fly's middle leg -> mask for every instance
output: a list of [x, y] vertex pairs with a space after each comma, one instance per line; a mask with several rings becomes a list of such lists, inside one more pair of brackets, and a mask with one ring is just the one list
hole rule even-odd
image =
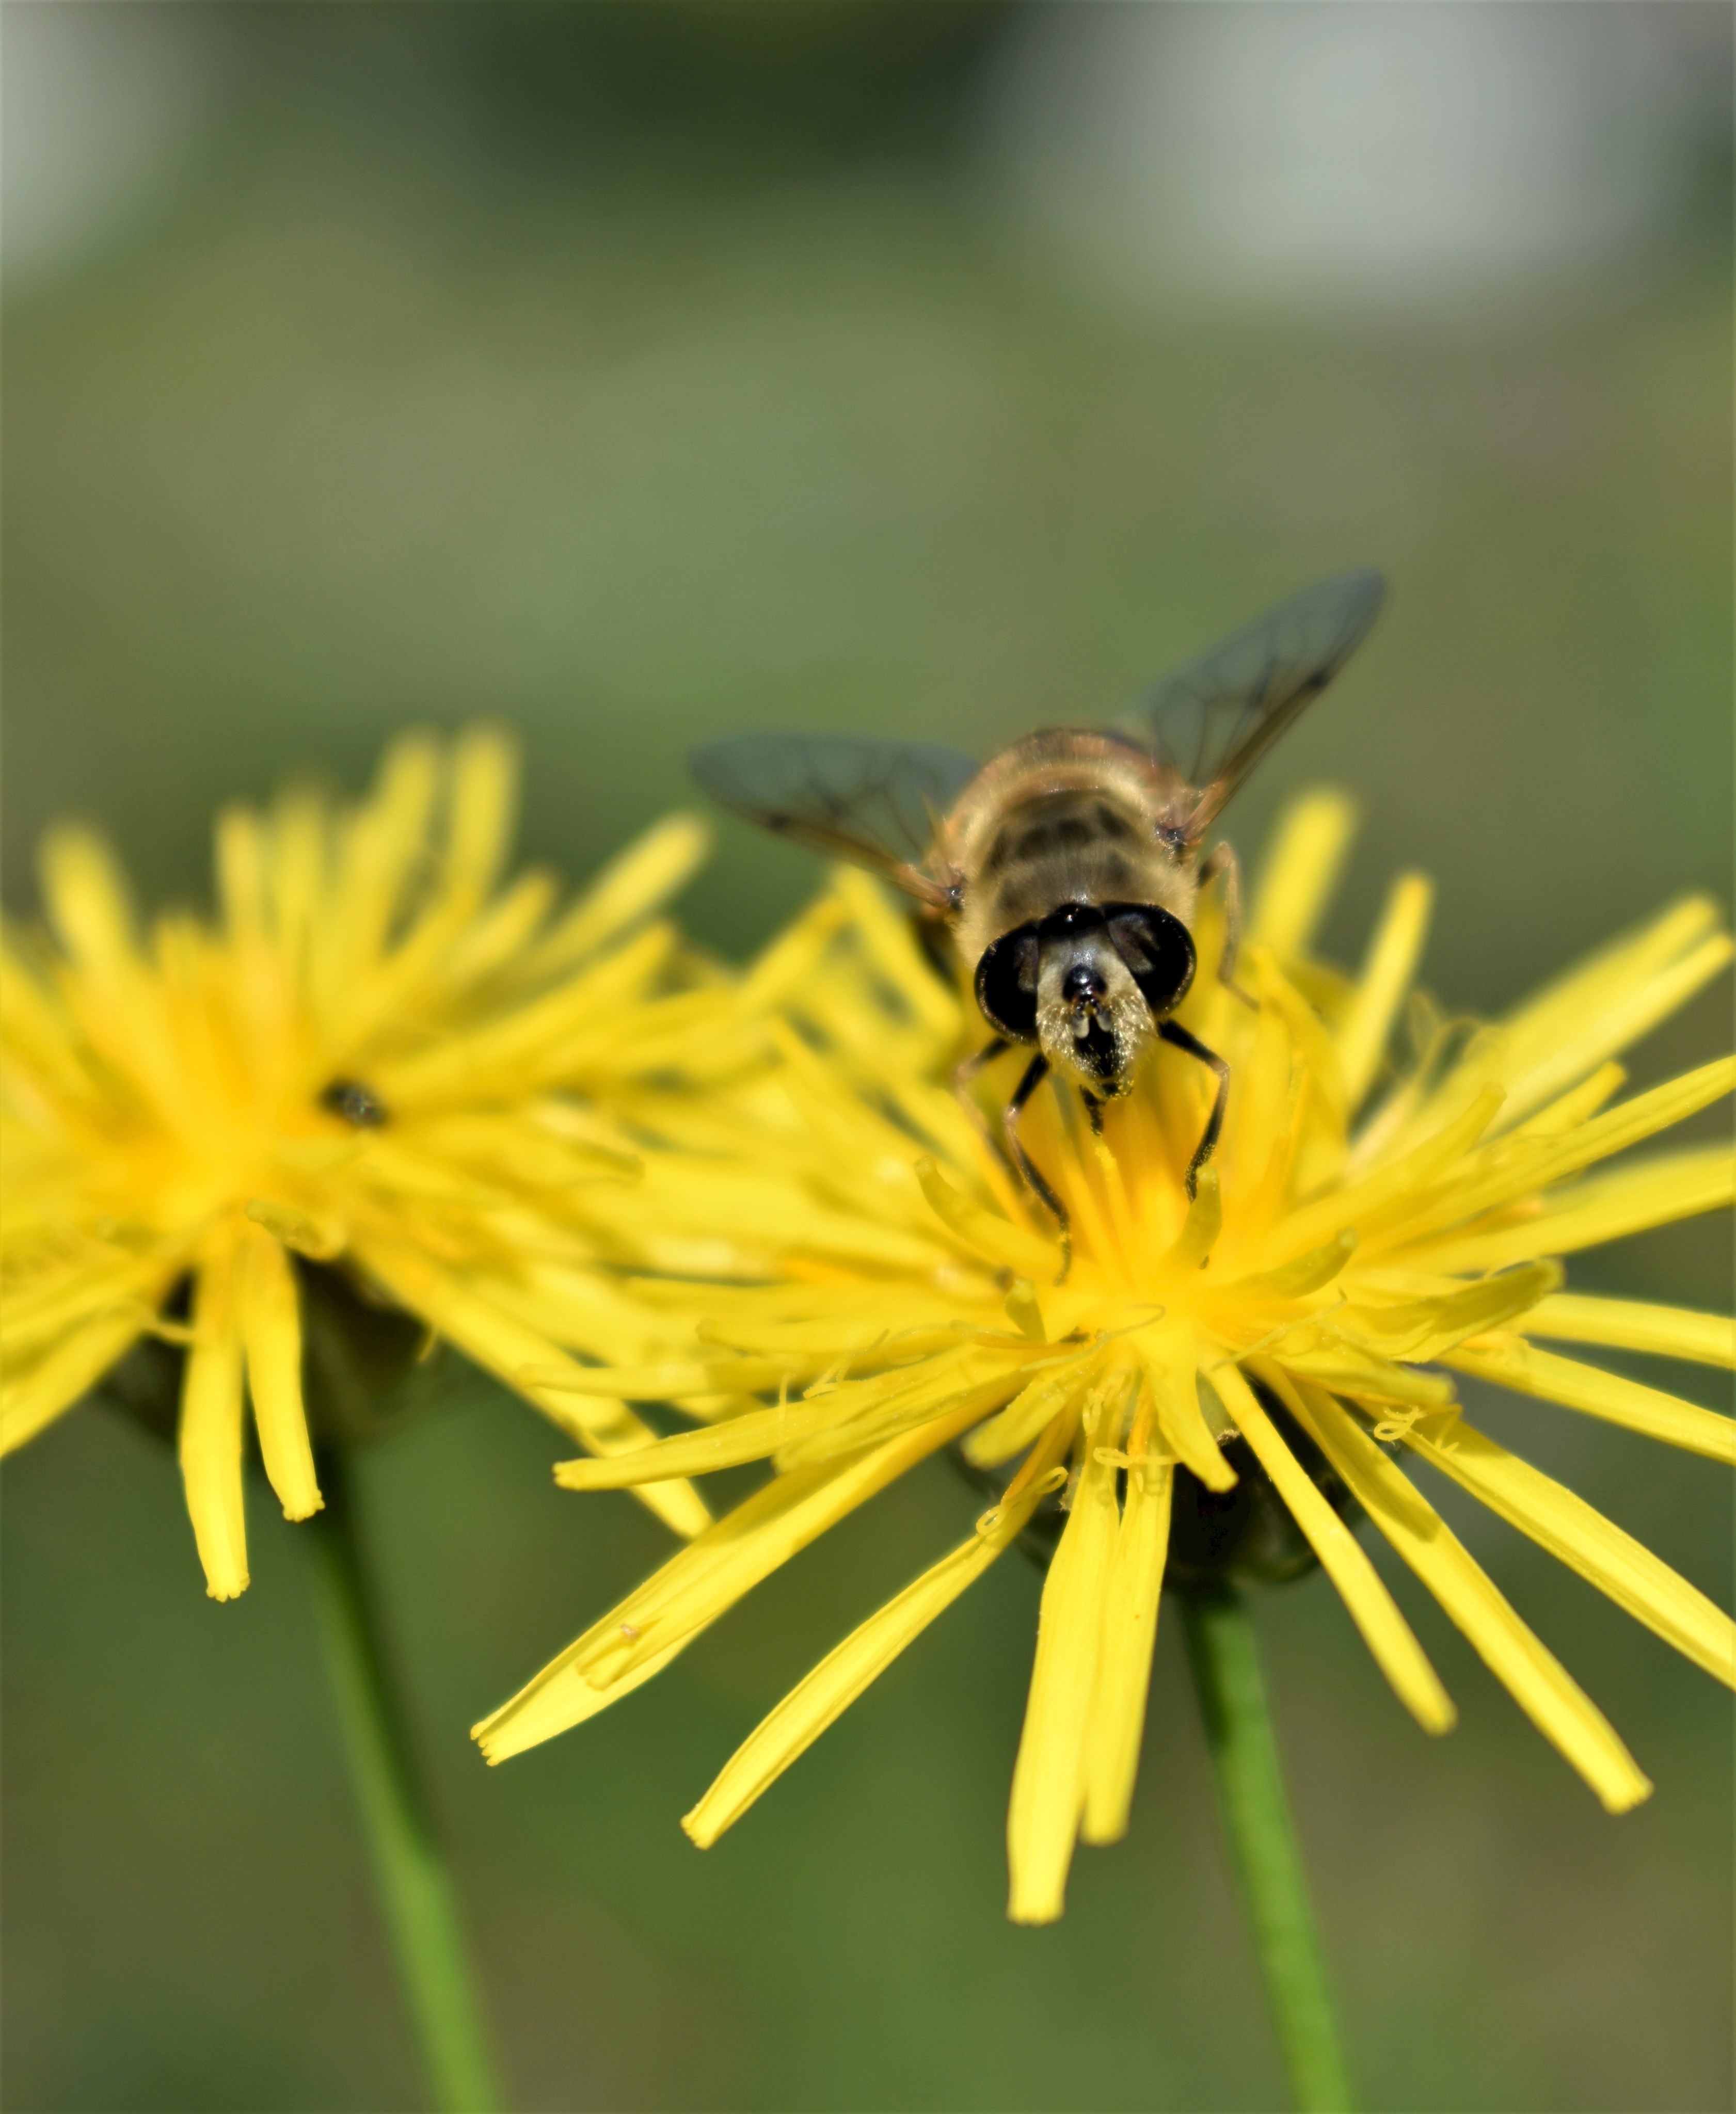
[[1029, 1064], [1004, 1112], [1003, 1126], [1009, 1151], [1022, 1178], [1056, 1219], [1063, 1263], [1056, 1282], [1064, 1283], [1071, 1269], [1070, 1215], [1056, 1191], [1030, 1159], [1018, 1135], [1018, 1120], [1033, 1093], [1049, 1072], [1049, 1060], [1040, 1051]]
[[1227, 1061], [1209, 1049], [1176, 1022], [1166, 1019], [1158, 1031], [1161, 1039], [1206, 1064], [1216, 1074], [1217, 1083], [1214, 1101], [1204, 1132], [1191, 1159], [1185, 1178], [1186, 1189], [1190, 1200], [1197, 1194], [1199, 1172], [1216, 1150], [1221, 1132], [1227, 1103], [1230, 1073]]

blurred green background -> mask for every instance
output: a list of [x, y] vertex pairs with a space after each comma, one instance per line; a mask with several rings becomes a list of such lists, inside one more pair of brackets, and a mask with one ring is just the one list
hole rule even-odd
[[[1420, 863], [1444, 885], [1428, 977], [1456, 1004], [1488, 1010], [1678, 890], [1731, 890], [1730, 17], [1718, 6], [1064, 7], [994, 5], [72, 7], [6, 5], [5, 888], [27, 912], [39, 827], [76, 810], [112, 833], [149, 899], [204, 897], [209, 810], [310, 765], [352, 786], [402, 722], [502, 716], [525, 738], [524, 849], [579, 875], [674, 801], [693, 738], [757, 723], [918, 732], [983, 748], [1041, 720], [1108, 717], [1140, 682], [1284, 591], [1347, 562], [1384, 565], [1395, 603], [1358, 664], [1238, 804], [1234, 835], [1253, 849], [1289, 789], [1329, 776], [1365, 796], [1368, 821], [1328, 938], [1352, 959], [1394, 867]], [[1250, 2108], [1278, 2103], [1280, 2080], [1225, 1870], [1178, 1639], [1166, 1622], [1132, 1837], [1078, 1859], [1065, 1922], [1039, 1933], [1004, 1923], [1003, 1819], [1040, 1581], [1010, 1560], [966, 1598], [716, 1851], [694, 1852], [676, 1823], [738, 1739], [817, 1654], [960, 1534], [980, 1501], [937, 1466], [827, 1539], [616, 1713], [492, 1773], [465, 1730], [662, 1554], [659, 1530], [630, 1501], [557, 1494], [547, 1471], [565, 1445], [526, 1408], [480, 1382], [363, 1462], [363, 1493], [515, 2105], [526, 2108]], [[205, 1602], [169, 1454], [93, 1405], [7, 1464], [5, 1481], [5, 2104], [14, 2110], [405, 2108], [419, 2093], [340, 1764], [296, 1534], [253, 1491], [254, 1587], [233, 1607]], [[1732, 2100], [1732, 1723], [1728, 1696], [1517, 1537], [1447, 1503], [1470, 1544], [1624, 1732], [1659, 1790], [1633, 1816], [1609, 1820], [1416, 1591], [1393, 1583], [1463, 1708], [1451, 1740], [1416, 1732], [1319, 1578], [1262, 1602], [1284, 1746], [1366, 2105], [1375, 2109], [1715, 2109]], [[1712, 1465], [1532, 1404], [1478, 1401], [1485, 1421], [1723, 1599], [1731, 1578], [1729, 1485]], [[708, 941], [746, 949], [813, 884], [810, 865], [731, 826], [688, 910]], [[1706, 1222], [1589, 1258], [1576, 1283], [1713, 1306], [1729, 1296], [1728, 1233]], [[1729, 1046], [1729, 989], [1706, 996], [1638, 1053], [1642, 1082]], [[1663, 1383], [1719, 1403], [1716, 1375], [1670, 1369]]]

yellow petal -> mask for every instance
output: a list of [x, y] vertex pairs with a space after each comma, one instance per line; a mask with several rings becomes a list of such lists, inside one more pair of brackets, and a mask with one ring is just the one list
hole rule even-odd
[[[1377, 1663], [1399, 1697], [1427, 1731], [1444, 1733], [1455, 1722], [1453, 1705], [1428, 1660], [1368, 1558], [1285, 1444], [1239, 1368], [1230, 1365], [1213, 1374], [1214, 1380], [1231, 1415], [1334, 1583]], [[1269, 1364], [1260, 1368], [1264, 1377], [1296, 1415], [1301, 1408], [1295, 1389], [1283, 1372]]]
[[107, 844], [92, 832], [76, 826], [52, 830], [44, 840], [40, 857], [42, 889], [50, 921], [64, 948], [72, 959], [108, 980], [140, 968], [134, 913], [126, 880]]
[[1276, 836], [1261, 862], [1261, 881], [1247, 925], [1248, 943], [1268, 945], [1280, 959], [1304, 953], [1332, 893], [1358, 823], [1357, 806], [1346, 794], [1331, 789], [1317, 789], [1289, 803], [1281, 818]]
[[477, 725], [465, 728], [453, 746], [445, 882], [452, 895], [479, 900], [495, 882], [506, 856], [515, 824], [519, 773], [518, 745], [513, 737], [500, 726]]
[[1404, 1433], [1404, 1443], [1496, 1512], [1571, 1567], [1685, 1655], [1729, 1686], [1736, 1686], [1736, 1622], [1648, 1549], [1571, 1492], [1460, 1419], [1435, 1432], [1420, 1425]]
[[1452, 1188], [1401, 1229], [1399, 1238], [1410, 1243], [1436, 1227], [1466, 1223], [1480, 1215], [1526, 1199], [1682, 1121], [1729, 1093], [1736, 1082], [1736, 1058], [1715, 1061], [1631, 1099], [1563, 1134], [1496, 1138], [1473, 1157]]
[[1440, 1295], [1414, 1301], [1350, 1305], [1338, 1318], [1347, 1334], [1366, 1332], [1388, 1357], [1419, 1361], [1435, 1359], [1465, 1338], [1499, 1329], [1525, 1314], [1564, 1280], [1560, 1265], [1545, 1261], [1489, 1277]]
[[1249, 1259], [1252, 1267], [1270, 1269], [1314, 1250], [1348, 1228], [1364, 1238], [1390, 1220], [1400, 1223], [1416, 1209], [1418, 1198], [1477, 1142], [1494, 1120], [1502, 1105], [1501, 1089], [1491, 1084], [1481, 1089], [1459, 1113], [1408, 1151], [1346, 1187], [1332, 1191], [1281, 1219], [1265, 1240], [1257, 1244]]
[[1670, 1444], [1736, 1465], [1736, 1421], [1615, 1375], [1539, 1349], [1515, 1336], [1474, 1340], [1448, 1353], [1443, 1361], [1463, 1372], [1616, 1423]]
[[1524, 1333], [1555, 1339], [1592, 1343], [1732, 1368], [1736, 1366], [1736, 1320], [1725, 1316], [1624, 1300], [1561, 1293], [1542, 1300], [1518, 1325]]
[[681, 888], [708, 854], [712, 838], [708, 826], [696, 815], [676, 812], [656, 823], [604, 867], [576, 903], [546, 936], [525, 965], [526, 977], [538, 978], [563, 969], [602, 948], [659, 908]]
[[639, 1684], [650, 1663], [665, 1663], [767, 1575], [898, 1476], [956, 1435], [965, 1419], [940, 1419], [843, 1465], [799, 1470], [778, 1476], [708, 1529], [544, 1668], [525, 1687], [473, 1730], [488, 1759], [497, 1761], [524, 1750], [582, 1721]]
[[1539, 1051], [1531, 1066], [1514, 1083], [1507, 1114], [1511, 1121], [1541, 1106], [1615, 1052], [1628, 1046], [1676, 1011], [1728, 965], [1733, 945], [1727, 934], [1711, 934], [1679, 959], [1635, 988], [1618, 993], [1589, 1016], [1582, 1031]]
[[1356, 1110], [1372, 1087], [1387, 1046], [1394, 1019], [1413, 979], [1427, 934], [1433, 897], [1432, 885], [1422, 875], [1406, 874], [1394, 883], [1370, 945], [1351, 1004], [1336, 1036], [1348, 1108]]
[[1104, 1599], [1101, 1656], [1086, 1744], [1082, 1840], [1091, 1844], [1109, 1844], [1125, 1834], [1138, 1769], [1167, 1547], [1173, 1480], [1173, 1464], [1151, 1459], [1130, 1469]]
[[83, 1397], [140, 1334], [144, 1316], [140, 1308], [129, 1303], [123, 1310], [101, 1314], [65, 1334], [44, 1357], [20, 1372], [15, 1359], [9, 1357], [7, 1380], [0, 1393], [0, 1454], [8, 1453], [27, 1442]]
[[931, 1158], [917, 1160], [914, 1169], [924, 1195], [936, 1215], [958, 1238], [992, 1262], [1037, 1282], [1051, 1283], [1057, 1275], [1060, 1259], [1059, 1250], [1024, 1229], [973, 1203], [955, 1189]]
[[256, 1427], [265, 1471], [288, 1519], [307, 1519], [322, 1506], [303, 1403], [301, 1331], [296, 1288], [291, 1266], [279, 1242], [263, 1231], [251, 1227], [241, 1238], [240, 1320]]
[[1508, 1090], [1503, 1124], [1516, 1124], [1644, 1034], [1720, 969], [1729, 956], [1729, 940], [1715, 929], [1720, 913], [1710, 898], [1686, 899], [1584, 960], [1508, 1015], [1492, 1034], [1477, 1038], [1436, 1091], [1418, 1111], [1406, 1135], [1439, 1120], [1439, 1109], [1493, 1077]]
[[832, 885], [848, 909], [870, 962], [917, 1015], [929, 1032], [948, 1045], [960, 1033], [961, 1011], [956, 996], [937, 975], [915, 939], [907, 902], [895, 908], [883, 887], [869, 875], [855, 867], [841, 867], [833, 872]]
[[1625, 1811], [1647, 1796], [1651, 1787], [1602, 1714], [1531, 1631], [1408, 1479], [1330, 1396], [1312, 1387], [1303, 1389], [1297, 1413], [1392, 1547], [1418, 1576], [1533, 1723], [1586, 1779], [1607, 1810]]
[[973, 1430], [962, 1444], [965, 1457], [975, 1467], [992, 1467], [1010, 1459], [1032, 1443], [1051, 1421], [1074, 1403], [1097, 1375], [1098, 1361], [1088, 1354], [1065, 1361], [1057, 1367], [1041, 1370], [1006, 1407]]
[[239, 1256], [234, 1239], [214, 1242], [198, 1274], [193, 1310], [194, 1343], [186, 1365], [177, 1448], [186, 1499], [209, 1596], [221, 1601], [238, 1596], [248, 1586], [243, 1496], [242, 1348], [237, 1307]]
[[1236, 1478], [1201, 1409], [1196, 1350], [1192, 1329], [1184, 1322], [1138, 1333], [1132, 1339], [1147, 1388], [1151, 1389], [1161, 1438], [1196, 1477], [1212, 1490], [1221, 1492], [1234, 1487]]
[[1010, 1883], [1008, 1915], [1019, 1924], [1055, 1921], [1063, 1912], [1066, 1878], [1083, 1813], [1086, 1740], [1102, 1649], [1103, 1604], [1117, 1528], [1114, 1467], [1100, 1459], [1088, 1434], [1086, 1457], [1066, 1523], [1044, 1583], [1034, 1666], [1013, 1782], [1007, 1827]]
[[1427, 1267], [1451, 1272], [1494, 1270], [1543, 1255], [1562, 1255], [1727, 1206], [1736, 1199], [1736, 1160], [1728, 1146], [1720, 1145], [1651, 1158], [1613, 1173], [1582, 1181], [1549, 1198], [1542, 1210], [1486, 1231], [1445, 1234], [1418, 1244], [1413, 1253]]
[[1059, 1427], [1037, 1450], [999, 1505], [980, 1521], [977, 1531], [859, 1627], [818, 1664], [756, 1727], [681, 1824], [699, 1847], [710, 1847], [930, 1623], [1014, 1541], [1049, 1488], [1048, 1471], [1065, 1452], [1065, 1432]]
[[[357, 1233], [352, 1249], [357, 1261], [406, 1307], [486, 1370], [491, 1370], [590, 1450], [605, 1455], [648, 1444], [654, 1434], [620, 1402], [547, 1387], [528, 1389], [520, 1377], [527, 1369], [550, 1369], [575, 1387], [587, 1370], [537, 1331], [483, 1297], [458, 1274], [444, 1270], [410, 1247], [369, 1229]], [[641, 1500], [677, 1533], [689, 1537], [709, 1525], [710, 1512], [692, 1484], [678, 1480], [649, 1485], [640, 1494]]]

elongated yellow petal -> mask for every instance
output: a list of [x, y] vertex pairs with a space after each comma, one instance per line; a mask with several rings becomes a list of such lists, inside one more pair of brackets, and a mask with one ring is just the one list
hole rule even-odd
[[1085, 1750], [1103, 1644], [1103, 1604], [1116, 1537], [1115, 1471], [1087, 1434], [1085, 1458], [1070, 1514], [1044, 1583], [1034, 1666], [1012, 1787], [1007, 1835], [1010, 1874], [1009, 1916], [1019, 1924], [1054, 1921], [1063, 1912], [1066, 1878], [1082, 1815], [1085, 1790]]
[[1002, 1410], [973, 1429], [962, 1444], [965, 1457], [975, 1467], [993, 1467], [1010, 1459], [1032, 1443], [1054, 1419], [1076, 1401], [1097, 1375], [1097, 1361], [1088, 1354], [1039, 1371], [1015, 1398]]
[[1446, 1354], [1444, 1361], [1459, 1370], [1628, 1427], [1666, 1443], [1736, 1465], [1736, 1420], [1697, 1407], [1658, 1390], [1540, 1349], [1516, 1336], [1473, 1340]]
[[915, 1171], [923, 1193], [937, 1217], [960, 1239], [995, 1264], [1042, 1284], [1050, 1283], [1058, 1275], [1060, 1251], [1020, 1227], [972, 1203], [953, 1187], [931, 1159], [918, 1160]]
[[1484, 1213], [1521, 1201], [1558, 1185], [1582, 1169], [1638, 1143], [1727, 1096], [1736, 1083], [1736, 1058], [1711, 1063], [1620, 1105], [1563, 1133], [1496, 1138], [1474, 1155], [1455, 1184], [1445, 1195], [1411, 1217], [1400, 1238], [1411, 1243], [1444, 1225], [1468, 1224]]
[[915, 940], [907, 905], [895, 908], [884, 887], [858, 867], [840, 867], [834, 872], [832, 884], [845, 904], [872, 963], [918, 1014], [931, 1033], [947, 1043], [959, 1033], [961, 1011], [954, 993], [933, 972]]
[[1299, 954], [1307, 948], [1332, 892], [1357, 824], [1357, 808], [1348, 795], [1331, 788], [1321, 788], [1299, 797], [1286, 809], [1274, 841], [1262, 863], [1262, 877], [1248, 922], [1247, 937], [1250, 944], [1267, 945], [1281, 959]]
[[505, 1759], [581, 1721], [639, 1685], [650, 1663], [664, 1663], [767, 1575], [901, 1474], [957, 1435], [966, 1418], [942, 1418], [840, 1466], [798, 1470], [775, 1479], [697, 1538], [540, 1672], [526, 1686], [473, 1730], [489, 1759]]
[[237, 1242], [231, 1238], [214, 1242], [198, 1274], [193, 1312], [194, 1343], [187, 1358], [177, 1444], [186, 1496], [209, 1596], [221, 1601], [238, 1596], [248, 1586], [243, 1494], [242, 1344], [239, 1325]]
[[[650, 1444], [654, 1434], [619, 1401], [576, 1392], [587, 1370], [538, 1332], [479, 1295], [462, 1279], [442, 1269], [409, 1244], [369, 1229], [359, 1234], [353, 1247], [357, 1259], [408, 1311], [417, 1315], [480, 1365], [514, 1388], [589, 1449], [603, 1455]], [[641, 1500], [677, 1533], [691, 1537], [710, 1523], [710, 1512], [689, 1482], [676, 1480], [646, 1485]], [[519, 1376], [534, 1368], [559, 1374], [569, 1384], [558, 1392], [546, 1385], [527, 1389]]]
[[1306, 1388], [1297, 1407], [1300, 1419], [1395, 1549], [1419, 1576], [1532, 1722], [1584, 1778], [1609, 1811], [1625, 1811], [1649, 1796], [1651, 1786], [1605, 1718], [1525, 1624], [1414, 1487], [1335, 1401], [1319, 1389]]
[[1440, 1109], [1493, 1077], [1508, 1090], [1503, 1123], [1516, 1123], [1638, 1038], [1712, 976], [1728, 958], [1729, 940], [1716, 931], [1718, 909], [1708, 897], [1686, 898], [1578, 964], [1507, 1016], [1495, 1034], [1476, 1040], [1436, 1091], [1422, 1103], [1399, 1142], [1408, 1145], [1414, 1132], [1438, 1121]]
[[1201, 1411], [1196, 1351], [1192, 1334], [1183, 1324], [1161, 1329], [1140, 1332], [1132, 1338], [1147, 1388], [1152, 1392], [1159, 1430], [1164, 1440], [1195, 1476], [1209, 1489], [1221, 1493], [1234, 1487], [1237, 1478]]
[[1610, 1056], [1634, 1043], [1721, 972], [1732, 958], [1729, 936], [1719, 932], [1706, 938], [1667, 969], [1662, 970], [1638, 988], [1617, 995], [1592, 1018], [1580, 1034], [1565, 1037], [1537, 1058], [1514, 1089], [1508, 1114], [1511, 1120], [1541, 1105]]
[[301, 1380], [301, 1334], [296, 1287], [284, 1249], [268, 1233], [251, 1226], [240, 1237], [240, 1323], [261, 1455], [268, 1479], [289, 1520], [305, 1520], [322, 1506], [304, 1408]]
[[1130, 1469], [1104, 1598], [1101, 1655], [1086, 1746], [1082, 1839], [1088, 1844], [1110, 1844], [1125, 1834], [1137, 1777], [1168, 1540], [1174, 1470], [1168, 1462], [1149, 1460]]
[[539, 978], [580, 960], [611, 942], [645, 917], [653, 914], [684, 885], [709, 853], [712, 832], [699, 816], [677, 812], [655, 824], [605, 866], [570, 911], [548, 933], [524, 966], [526, 977]]
[[1736, 1320], [1725, 1316], [1624, 1300], [1562, 1293], [1544, 1299], [1517, 1325], [1528, 1335], [1601, 1345], [1732, 1368], [1736, 1366]]
[[1482, 1088], [1458, 1114], [1402, 1156], [1380, 1165], [1358, 1180], [1288, 1215], [1253, 1251], [1252, 1267], [1268, 1270], [1307, 1253], [1349, 1229], [1362, 1236], [1414, 1210], [1418, 1196], [1463, 1155], [1488, 1128], [1502, 1105], [1502, 1091], [1494, 1084]]
[[1728, 1206], [1736, 1199], [1736, 1158], [1727, 1146], [1720, 1145], [1655, 1157], [1602, 1176], [1585, 1179], [1550, 1197], [1540, 1211], [1528, 1211], [1513, 1223], [1430, 1238], [1404, 1251], [1431, 1268], [1452, 1272], [1496, 1270], [1542, 1255], [1562, 1255]]
[[462, 730], [452, 750], [445, 884], [452, 895], [478, 901], [494, 883], [505, 858], [515, 821], [519, 777], [519, 745], [505, 727], [479, 725]]
[[1367, 953], [1352, 1002], [1337, 1035], [1339, 1056], [1349, 1109], [1358, 1109], [1371, 1088], [1385, 1053], [1395, 1018], [1413, 977], [1427, 937], [1433, 898], [1432, 885], [1422, 876], [1408, 873], [1394, 883]]
[[78, 1401], [102, 1376], [140, 1335], [144, 1316], [131, 1305], [124, 1310], [101, 1315], [71, 1329], [44, 1356], [22, 1370], [9, 1370], [0, 1394], [0, 1454], [8, 1453], [27, 1442]]
[[1627, 1073], [1621, 1065], [1610, 1061], [1514, 1129], [1509, 1135], [1518, 1139], [1564, 1134], [1597, 1114], [1625, 1082]]
[[1726, 1686], [1736, 1686], [1736, 1622], [1648, 1549], [1576, 1495], [1460, 1419], [1436, 1432], [1418, 1425], [1403, 1434], [1406, 1445], [1579, 1574]]
[[[1288, 1448], [1238, 1367], [1223, 1367], [1213, 1377], [1226, 1407], [1328, 1573], [1371, 1651], [1399, 1696], [1427, 1731], [1439, 1734], [1451, 1728], [1456, 1716], [1451, 1702], [1417, 1640], [1366, 1554]], [[1296, 1392], [1285, 1373], [1267, 1363], [1260, 1372], [1295, 1414], [1300, 1407]]]
[[851, 1633], [756, 1727], [681, 1824], [701, 1848], [710, 1847], [872, 1683], [902, 1651], [1015, 1541], [1049, 1487], [1048, 1472], [1065, 1451], [1065, 1434], [1059, 1430], [1036, 1453], [999, 1506], [979, 1521], [977, 1531]]

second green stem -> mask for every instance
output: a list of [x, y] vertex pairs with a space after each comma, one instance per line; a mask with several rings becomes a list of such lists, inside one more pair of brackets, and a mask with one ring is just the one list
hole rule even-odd
[[497, 2114], [503, 2103], [492, 2071], [476, 1993], [465, 1956], [456, 1899], [385, 1658], [358, 1534], [347, 1463], [335, 1450], [320, 1456], [319, 1479], [326, 1504], [304, 1531], [313, 1546], [318, 1618], [348, 1760], [399, 1978], [435, 2105], [445, 2114]]

